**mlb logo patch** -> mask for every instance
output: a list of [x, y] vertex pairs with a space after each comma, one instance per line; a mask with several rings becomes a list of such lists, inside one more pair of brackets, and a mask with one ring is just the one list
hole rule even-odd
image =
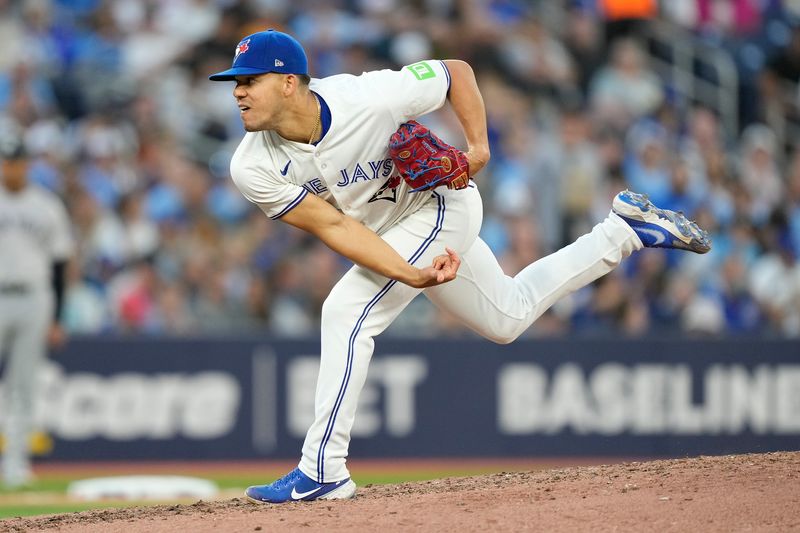
[[249, 46], [250, 38], [239, 43], [236, 48], [235, 51], [234, 61], [238, 58], [240, 54], [245, 53], [249, 48]]

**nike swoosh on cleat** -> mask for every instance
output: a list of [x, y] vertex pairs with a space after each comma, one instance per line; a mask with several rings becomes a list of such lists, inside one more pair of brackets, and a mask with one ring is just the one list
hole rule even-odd
[[296, 488], [292, 488], [291, 497], [294, 500], [299, 500], [309, 496], [317, 492], [324, 487], [320, 486], [310, 491], [302, 493], [297, 493]]
[[636, 228], [636, 232], [643, 232], [648, 235], [655, 237], [656, 241], [650, 244], [650, 246], [657, 245], [663, 243], [666, 239], [665, 235], [659, 231], [648, 228], [640, 227]]
[[281, 175], [286, 176], [290, 163], [291, 165], [291, 160], [289, 160], [284, 168], [280, 171]]

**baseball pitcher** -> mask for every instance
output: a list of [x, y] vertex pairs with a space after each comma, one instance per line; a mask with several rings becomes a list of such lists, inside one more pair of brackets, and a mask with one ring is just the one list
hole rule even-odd
[[[311, 233], [356, 264], [333, 288], [321, 311], [321, 362], [315, 398], [315, 420], [307, 434], [298, 468], [271, 484], [247, 488], [246, 496], [256, 502], [352, 498], [356, 489], [345, 464], [358, 397], [364, 383], [376, 336], [383, 332], [413, 298], [422, 293], [437, 306], [448, 310], [479, 334], [497, 343], [511, 343], [555, 301], [611, 271], [626, 257], [644, 246], [686, 249], [704, 254], [710, 247], [707, 235], [682, 215], [656, 208], [645, 197], [626, 191], [618, 195], [607, 218], [574, 243], [528, 266], [514, 278], [505, 275], [487, 245], [478, 236], [482, 220], [482, 200], [472, 179], [490, 159], [485, 108], [470, 65], [458, 60], [426, 60], [399, 69], [309, 79], [305, 50], [293, 37], [270, 29], [245, 37], [236, 47], [232, 68], [209, 77], [215, 81], [235, 81], [233, 92], [246, 133], [231, 161], [231, 176], [243, 195], [270, 217]], [[465, 134], [469, 149], [463, 154], [413, 120], [440, 107], [448, 100]]]

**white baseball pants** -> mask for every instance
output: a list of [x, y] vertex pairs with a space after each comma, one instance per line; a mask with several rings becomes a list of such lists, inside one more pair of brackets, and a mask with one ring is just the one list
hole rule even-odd
[[0, 360], [5, 359], [3, 378], [2, 413], [5, 444], [2, 460], [3, 483], [13, 487], [28, 481], [31, 475], [30, 456], [28, 446], [28, 438], [32, 428], [38, 371], [45, 358], [47, 329], [52, 320], [53, 298], [49, 288], [31, 288], [25, 292], [0, 294]]
[[461, 255], [462, 263], [456, 279], [446, 284], [421, 290], [381, 276], [356, 265], [337, 283], [323, 305], [321, 321], [321, 361], [315, 400], [315, 421], [307, 433], [299, 469], [317, 482], [334, 482], [350, 477], [345, 463], [359, 395], [365, 381], [374, 345], [373, 338], [385, 330], [414, 297], [423, 292], [435, 305], [456, 315], [471, 329], [496, 343], [510, 343], [523, 332], [556, 301], [609, 272], [634, 251], [643, 246], [628, 224], [613, 213], [576, 242], [528, 266], [513, 278], [504, 274], [490, 249], [478, 236], [482, 220], [482, 200], [476, 187], [457, 191], [437, 190], [423, 207], [385, 232], [382, 237], [415, 266], [426, 266], [449, 245]]

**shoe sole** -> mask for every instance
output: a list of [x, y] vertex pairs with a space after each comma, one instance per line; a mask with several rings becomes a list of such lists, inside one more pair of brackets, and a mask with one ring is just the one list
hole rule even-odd
[[658, 247], [683, 249], [700, 254], [707, 253], [711, 247], [711, 241], [707, 232], [703, 230], [694, 222], [686, 218], [682, 213], [658, 208], [645, 195], [631, 192], [626, 190], [615, 197], [613, 204], [613, 210], [616, 214], [625, 219], [634, 227], [649, 224], [658, 226], [674, 237], [673, 242]]
[[284, 502], [267, 502], [253, 498], [245, 493], [245, 498], [252, 503], [261, 505], [270, 504], [290, 503], [295, 502], [322, 500], [344, 500], [353, 498], [355, 496], [357, 486], [352, 480], [348, 480], [348, 482], [339, 487], [312, 500], [288, 500]]
[[329, 492], [317, 498], [319, 500], [350, 499], [354, 497], [356, 493], [356, 485], [351, 479], [348, 482], [332, 491]]

